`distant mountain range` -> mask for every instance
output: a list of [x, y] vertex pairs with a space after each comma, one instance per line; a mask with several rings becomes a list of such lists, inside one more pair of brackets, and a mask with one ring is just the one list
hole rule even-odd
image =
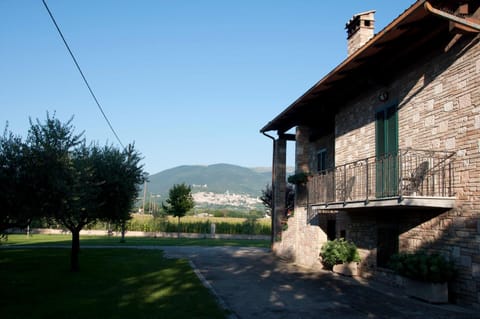
[[[262, 190], [267, 184], [271, 184], [272, 177], [271, 172], [271, 168], [264, 167], [248, 168], [230, 164], [216, 164], [207, 166], [195, 165], [187, 165], [175, 167], [149, 176], [147, 184], [146, 195], [145, 199], [147, 203], [154, 202], [160, 203], [167, 199], [169, 190], [174, 184], [179, 184], [184, 183], [191, 186], [194, 199], [197, 208], [218, 209], [233, 209], [237, 210], [264, 209], [262, 203], [259, 199]], [[139, 194], [139, 204], [143, 197], [144, 193], [142, 188]], [[288, 167], [287, 170], [287, 175], [293, 173], [293, 168]]]
[[187, 165], [175, 167], [149, 176], [149, 181], [147, 184], [147, 194], [154, 194], [159, 195], [163, 198], [167, 198], [169, 189], [175, 184], [185, 183], [192, 186], [192, 193], [205, 192], [210, 192], [220, 194], [226, 193], [248, 195], [252, 197], [260, 197], [261, 191], [267, 184], [271, 184], [271, 172], [269, 168], [247, 168], [235, 165], [227, 164], [215, 164], [206, 166], [194, 165]]

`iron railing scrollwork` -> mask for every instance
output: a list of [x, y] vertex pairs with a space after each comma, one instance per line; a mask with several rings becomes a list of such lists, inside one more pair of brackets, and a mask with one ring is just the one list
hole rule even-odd
[[363, 201], [367, 202], [373, 199], [407, 196], [426, 197], [453, 197], [453, 153], [449, 152], [425, 150], [408, 149], [400, 150], [395, 154], [378, 157], [371, 157], [344, 164], [321, 172], [312, 176], [307, 183], [309, 204], [321, 204]]

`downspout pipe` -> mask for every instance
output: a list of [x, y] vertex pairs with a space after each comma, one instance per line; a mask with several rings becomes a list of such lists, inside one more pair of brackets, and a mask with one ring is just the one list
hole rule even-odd
[[[473, 18], [469, 20], [467, 19], [469, 18], [462, 18], [455, 15], [435, 8], [427, 1], [424, 3], [424, 7], [427, 11], [428, 12], [440, 17], [448, 20], [452, 22], [457, 23], [469, 29], [471, 29], [470, 32], [480, 32], [480, 23], [475, 22], [470, 20], [474, 20]], [[475, 19], [475, 21], [479, 21], [480, 22], [479, 20]]]
[[271, 139], [273, 143], [272, 165], [272, 180], [271, 184], [272, 198], [271, 222], [271, 247], [273, 248], [275, 232], [274, 233], [275, 221], [274, 216], [275, 210], [274, 208], [275, 202], [274, 198], [275, 194], [274, 188], [275, 188], [275, 159], [276, 147], [275, 138], [272, 136], [263, 131], [261, 133], [265, 136]]

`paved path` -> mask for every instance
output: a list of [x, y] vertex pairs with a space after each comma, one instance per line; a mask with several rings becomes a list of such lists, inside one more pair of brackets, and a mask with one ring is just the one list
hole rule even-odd
[[362, 283], [354, 279], [340, 276], [324, 271], [309, 271], [280, 260], [264, 249], [256, 248], [212, 247], [163, 247], [167, 256], [186, 258], [190, 259], [202, 275], [233, 313], [232, 318], [339, 318], [407, 318], [412, 319], [451, 318], [480, 318], [480, 312], [475, 312], [451, 305], [432, 305], [403, 296], [400, 292], [383, 285]]

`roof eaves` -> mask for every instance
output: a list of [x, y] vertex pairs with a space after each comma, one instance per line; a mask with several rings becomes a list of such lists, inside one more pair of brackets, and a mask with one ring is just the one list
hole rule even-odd
[[423, 7], [426, 0], [418, 0], [372, 38], [356, 51], [349, 56], [342, 62], [325, 76], [291, 104], [271, 121], [260, 130], [262, 133], [267, 131], [276, 130], [275, 123], [280, 120], [287, 118], [289, 113], [295, 108], [307, 97], [317, 90], [323, 85], [327, 86], [328, 80], [332, 78], [344, 69], [355, 60], [362, 57], [367, 49], [372, 47], [383, 38], [385, 34], [396, 28], [397, 26], [414, 12], [420, 8], [424, 11]]

